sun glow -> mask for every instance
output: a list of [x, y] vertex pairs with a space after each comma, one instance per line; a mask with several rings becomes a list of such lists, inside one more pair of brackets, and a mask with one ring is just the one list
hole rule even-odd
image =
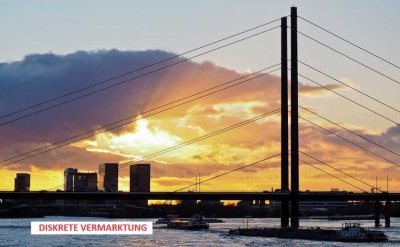
[[147, 119], [142, 119], [136, 122], [136, 128], [134, 133], [126, 133], [120, 136], [116, 136], [112, 138], [112, 143], [117, 146], [122, 146], [135, 148], [152, 145], [157, 146], [170, 146], [175, 144], [180, 138], [171, 135], [167, 132], [163, 131], [158, 128], [154, 128], [154, 130], [149, 130], [149, 123]]
[[93, 140], [81, 142], [74, 145], [83, 148], [89, 151], [96, 152], [110, 153], [121, 156], [130, 158], [142, 156], [143, 154], [163, 148], [169, 147], [177, 144], [182, 139], [179, 137], [171, 134], [166, 131], [162, 130], [154, 124], [151, 124], [149, 120], [145, 119], [140, 119], [126, 131], [124, 133], [118, 134], [104, 133], [99, 135]]

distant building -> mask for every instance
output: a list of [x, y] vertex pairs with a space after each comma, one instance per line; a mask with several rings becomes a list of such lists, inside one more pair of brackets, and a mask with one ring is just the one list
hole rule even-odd
[[[150, 192], [150, 164], [136, 164], [130, 166], [130, 192]], [[146, 200], [136, 200], [132, 202], [132, 203], [138, 206], [142, 206], [144, 207], [148, 205], [148, 201]]]
[[150, 164], [136, 164], [130, 166], [130, 192], [150, 192]]
[[98, 191], [97, 182], [98, 184], [97, 173], [86, 173], [78, 172], [72, 177], [74, 177], [73, 181], [74, 186], [73, 191], [78, 192], [94, 192]]
[[78, 169], [70, 168], [68, 168], [64, 170], [64, 191], [70, 192], [74, 191], [74, 176], [78, 171]]
[[18, 192], [25, 192], [30, 191], [30, 174], [24, 173], [18, 173], [16, 174], [15, 183], [15, 191]]
[[118, 163], [105, 163], [99, 165], [99, 190], [101, 190], [109, 192], [118, 192]]

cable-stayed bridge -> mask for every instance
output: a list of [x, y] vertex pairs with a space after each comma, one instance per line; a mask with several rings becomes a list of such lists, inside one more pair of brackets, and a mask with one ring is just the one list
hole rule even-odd
[[[298, 18], [316, 27], [395, 68], [400, 69], [396, 64], [354, 43], [303, 17], [297, 15], [297, 9], [292, 6], [289, 26], [287, 22], [287, 17], [276, 19], [193, 49], [177, 55], [108, 79], [62, 95], [54, 97], [25, 108], [0, 116], [0, 127], [46, 111], [74, 101], [82, 99], [125, 83], [132, 83], [137, 79], [180, 64], [200, 56], [226, 47], [280, 28], [281, 32], [281, 58], [280, 62], [257, 71], [226, 82], [222, 82], [215, 86], [155, 107], [138, 115], [134, 115], [106, 124], [102, 126], [11, 157], [4, 158], [0, 162], [0, 167], [5, 167], [32, 158], [108, 131], [116, 129], [136, 121], [141, 118], [147, 118], [208, 96], [251, 81], [279, 70], [281, 74], [281, 107], [244, 121], [226, 127], [168, 148], [147, 155], [141, 159], [120, 164], [120, 168], [126, 167], [146, 159], [154, 158], [160, 155], [237, 128], [278, 113], [281, 115], [281, 152], [265, 158], [196, 183], [197, 184], [220, 178], [228, 174], [277, 158], [281, 157], [281, 192], [180, 192], [195, 186], [189, 185], [175, 191], [167, 192], [58, 192], [52, 191], [63, 188], [63, 184], [41, 192], [0, 192], [1, 199], [132, 199], [199, 200], [276, 200], [281, 201], [281, 223], [283, 227], [299, 227], [299, 201], [340, 201], [375, 201], [376, 207], [376, 217], [379, 217], [380, 202], [385, 202], [386, 226], [390, 226], [390, 202], [395, 201], [400, 201], [400, 194], [385, 191], [331, 165], [309, 153], [299, 149], [299, 119], [304, 121], [349, 144], [394, 166], [400, 167], [398, 163], [351, 140], [346, 137], [310, 120], [306, 114], [300, 115], [299, 110], [316, 116], [356, 136], [366, 142], [399, 157], [400, 154], [388, 147], [361, 135], [298, 103], [298, 76], [323, 88], [393, 124], [398, 125], [397, 121], [350, 98], [328, 87], [309, 77], [298, 72], [300, 64], [313, 70], [372, 100], [377, 104], [400, 113], [397, 108], [359, 89], [336, 78], [314, 66], [298, 59], [298, 35], [306, 38], [385, 78], [393, 83], [400, 84], [400, 81], [359, 60], [320, 41], [305, 33], [297, 31]], [[299, 192], [299, 165], [300, 161], [363, 192], [342, 193], [322, 192]], [[321, 166], [326, 166], [362, 184], [376, 192], [374, 194], [327, 171]], [[217, 47], [186, 58], [182, 57], [250, 32], [254, 33]], [[290, 61], [288, 57], [288, 29], [290, 33]], [[152, 69], [144, 73], [126, 78], [145, 69]], [[288, 101], [289, 78], [290, 70], [290, 106]], [[116, 79], [124, 79], [116, 83], [111, 83]], [[280, 21], [280, 25], [270, 26]], [[163, 67], [153, 68], [159, 65]], [[315, 163], [321, 164], [316, 167]]]

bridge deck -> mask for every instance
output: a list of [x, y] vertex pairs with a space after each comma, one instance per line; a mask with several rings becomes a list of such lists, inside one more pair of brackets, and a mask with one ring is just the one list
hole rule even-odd
[[[280, 193], [246, 192], [162, 192], [7, 192], [2, 191], [0, 194], [0, 199], [24, 199], [28, 200], [43, 199], [51, 200], [54, 199], [87, 200], [113, 200], [117, 199], [122, 200], [208, 200], [275, 200], [290, 199], [291, 197], [290, 193]], [[324, 192], [303, 192], [299, 194], [299, 199], [302, 201], [349, 201], [353, 200], [366, 201], [400, 201], [400, 193], [340, 193]]]

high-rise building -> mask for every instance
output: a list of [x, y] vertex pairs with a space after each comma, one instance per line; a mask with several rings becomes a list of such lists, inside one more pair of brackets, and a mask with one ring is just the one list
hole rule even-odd
[[[130, 166], [130, 192], [150, 192], [150, 164], [136, 164]], [[132, 201], [132, 203], [138, 206], [143, 206], [143, 207], [147, 206], [148, 202], [147, 200], [134, 200], [136, 201]]]
[[30, 174], [26, 173], [18, 173], [16, 174], [15, 183], [15, 191], [18, 192], [25, 192], [30, 191]]
[[118, 192], [118, 163], [105, 163], [99, 165], [99, 190], [102, 190], [108, 192]]
[[150, 192], [150, 164], [136, 164], [130, 166], [130, 192]]
[[95, 192], [98, 190], [97, 183], [97, 173], [86, 173], [78, 172], [74, 174], [74, 183], [73, 181], [74, 186], [73, 191], [78, 192]]
[[74, 176], [78, 171], [78, 169], [70, 168], [68, 168], [64, 170], [64, 191], [70, 192], [74, 191]]

